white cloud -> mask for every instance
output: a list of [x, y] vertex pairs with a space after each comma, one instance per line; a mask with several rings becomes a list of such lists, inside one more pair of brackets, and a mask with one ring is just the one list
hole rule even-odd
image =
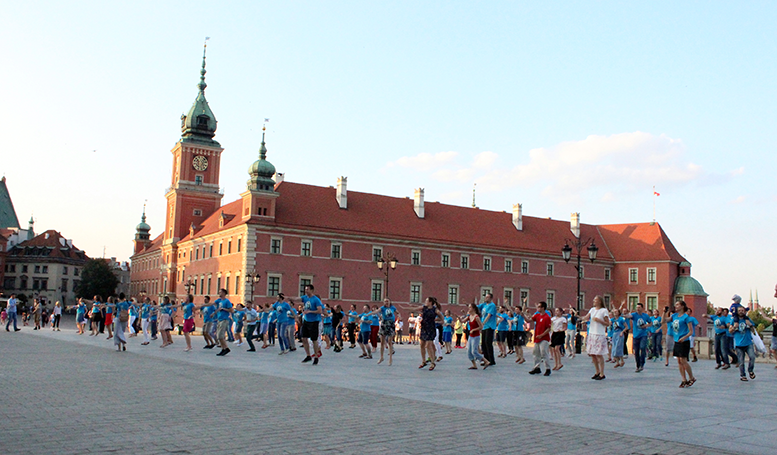
[[742, 195], [740, 195], [735, 199], [730, 202], [733, 204], [740, 204], [742, 203], [746, 200], [746, 196]]
[[408, 168], [420, 171], [428, 171], [439, 168], [449, 163], [458, 156], [458, 153], [453, 151], [449, 151], [447, 152], [440, 152], [435, 154], [427, 153], [421, 153], [415, 156], [409, 157], [402, 157], [393, 162], [388, 163], [388, 167], [396, 166], [401, 167]]

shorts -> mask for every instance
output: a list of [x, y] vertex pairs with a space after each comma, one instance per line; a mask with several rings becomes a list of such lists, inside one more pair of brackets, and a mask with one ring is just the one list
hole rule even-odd
[[361, 330], [358, 335], [358, 341], [359, 343], [364, 345], [368, 345], [370, 341], [370, 331], [362, 330]]
[[237, 333], [242, 333], [243, 326], [243, 322], [241, 321], [242, 322], [235, 323], [234, 332]]
[[496, 334], [496, 340], [497, 342], [502, 343], [506, 342], [507, 336], [508, 331], [498, 331]]
[[190, 333], [194, 331], [195, 326], [194, 319], [192, 319], [194, 318], [184, 319], [183, 332], [188, 333]]
[[681, 358], [689, 359], [690, 349], [690, 340], [679, 342], [675, 342], [673, 349], [673, 353], [674, 357]]
[[564, 346], [566, 338], [566, 332], [564, 331], [560, 331], [558, 332], [552, 332], [551, 337], [551, 347], [555, 347]]
[[691, 349], [694, 348], [695, 344], [695, 336], [691, 336], [689, 339], [690, 343], [690, 347]]
[[301, 337], [309, 339], [314, 341], [318, 340], [319, 336], [319, 321], [303, 321], [303, 325], [301, 331]]
[[395, 326], [393, 321], [391, 322], [382, 322], [379, 329], [379, 334], [384, 337], [392, 338], [394, 336], [395, 332]]
[[203, 334], [207, 334], [209, 335], [212, 329], [212, 322], [204, 322], [202, 328], [202, 332]]
[[107, 313], [105, 317], [105, 325], [111, 325], [113, 321], [113, 314], [111, 313]]
[[219, 320], [217, 323], [217, 339], [221, 340], [226, 338], [226, 334], [228, 326], [230, 325], [231, 321], [227, 320]]
[[514, 339], [515, 346], [525, 346], [526, 344], [526, 335], [525, 331], [516, 331], [515, 334], [515, 341]]
[[667, 335], [666, 338], [666, 347], [665, 347], [667, 355], [668, 356], [670, 352], [673, 352], [673, 348], [675, 344], [673, 335]]
[[771, 341], [771, 350], [775, 351], [776, 349], [777, 351], [777, 336], [774, 336], [773, 334]]
[[450, 343], [452, 340], [452, 332], [443, 332], [443, 343]]
[[329, 324], [323, 324], [323, 335], [328, 337], [331, 339], [333, 336], [333, 332], [332, 325], [331, 323]]

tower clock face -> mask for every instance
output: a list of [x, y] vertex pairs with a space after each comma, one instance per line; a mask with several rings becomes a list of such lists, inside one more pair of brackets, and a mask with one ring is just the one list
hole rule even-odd
[[192, 163], [195, 170], [200, 171], [205, 171], [208, 167], [208, 160], [205, 156], [200, 155], [196, 156], [195, 156]]

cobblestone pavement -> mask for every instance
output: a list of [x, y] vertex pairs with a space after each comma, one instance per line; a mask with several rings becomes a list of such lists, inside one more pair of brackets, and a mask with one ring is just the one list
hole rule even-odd
[[[251, 354], [233, 346], [231, 355], [221, 359], [196, 339], [194, 352], [182, 352], [184, 338], [176, 336], [172, 347], [139, 346], [141, 339], [131, 338], [128, 352], [118, 353], [104, 337], [76, 336], [70, 328], [56, 333], [26, 329], [16, 334], [0, 332], [0, 382], [4, 389], [0, 420], [0, 452], [5, 453], [320, 453], [390, 453], [679, 454], [775, 453], [768, 434], [774, 432], [777, 415], [764, 398], [775, 386], [773, 368], [759, 370], [766, 379], [741, 385], [735, 375], [728, 375], [726, 389], [717, 384], [704, 384], [704, 377], [719, 374], [703, 363], [695, 364], [701, 382], [689, 390], [677, 390], [678, 372], [649, 365], [644, 375], [617, 371], [601, 382], [590, 381], [590, 364], [583, 358], [572, 359], [564, 369], [548, 378], [527, 376], [528, 368], [504, 361], [484, 372], [466, 370], [464, 350], [453, 351], [434, 372], [416, 369], [419, 358], [416, 347], [398, 346], [393, 367], [357, 358], [357, 349], [335, 354], [327, 351], [318, 366], [300, 364], [302, 350], [287, 356], [277, 356], [277, 347]], [[715, 409], [723, 400], [747, 405], [723, 419]], [[743, 395], [742, 400], [730, 400], [732, 390]]]

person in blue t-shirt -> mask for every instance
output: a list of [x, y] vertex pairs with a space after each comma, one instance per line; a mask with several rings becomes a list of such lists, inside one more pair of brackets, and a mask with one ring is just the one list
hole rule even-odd
[[242, 336], [243, 328], [243, 321], [245, 314], [245, 306], [242, 304], [238, 304], [235, 311], [233, 312], [232, 316], [234, 327], [234, 334], [236, 342], [236, 346], [242, 346], [243, 344]]
[[648, 330], [651, 338], [650, 343], [652, 349], [651, 356], [654, 362], [661, 358], [663, 354], [662, 351], [662, 341], [663, 337], [662, 324], [662, 319], [658, 310], [654, 309], [652, 312], [652, 316], [650, 320], [650, 326]]
[[497, 346], [500, 352], [498, 356], [499, 358], [503, 358], [507, 356], [506, 344], [508, 331], [508, 317], [506, 309], [502, 306], [500, 306], [496, 315], [497, 319], [496, 329], [497, 331], [496, 336]]
[[[76, 306], [76, 314], [77, 334], [84, 334], [85, 330], [85, 317], [87, 309], [86, 305], [83, 298], [79, 298], [78, 304]], [[14, 304], [12, 313], [13, 313], [14, 330], [18, 331], [16, 327], [16, 320], [15, 295], [12, 295], [13, 302]], [[12, 323], [10, 317], [9, 319], [6, 328], [8, 331], [8, 324]]]
[[283, 355], [294, 350], [294, 338], [293, 334], [294, 330], [295, 319], [291, 313], [292, 308], [289, 302], [286, 301], [284, 294], [279, 293], [276, 301], [272, 306], [273, 311], [277, 314], [278, 333], [279, 345], [281, 351], [279, 355]]
[[364, 305], [362, 313], [356, 316], [360, 324], [359, 328], [358, 341], [359, 346], [362, 348], [363, 354], [359, 356], [359, 358], [372, 359], [372, 353], [369, 340], [371, 331], [372, 316], [369, 305]]
[[[311, 283], [305, 286], [305, 295], [301, 297], [303, 304], [303, 310], [302, 315], [303, 323], [301, 333], [304, 348], [306, 356], [302, 363], [310, 362], [312, 359], [314, 365], [318, 365], [321, 353], [318, 341], [319, 333], [319, 327], [324, 311], [324, 307], [319, 297], [314, 294], [314, 287]], [[311, 357], [309, 342], [312, 341], [313, 347], [314, 358]]]
[[352, 304], [349, 312], [348, 313], [348, 325], [347, 323], [348, 338], [350, 345], [351, 349], [355, 348], [356, 344], [356, 340], [355, 336], [356, 332], [356, 318], [358, 314], [356, 310], [356, 305]]
[[514, 310], [515, 338], [515, 345], [516, 363], [521, 364], [525, 363], [523, 348], [526, 344], [525, 320], [523, 314], [523, 306], [517, 306]]
[[747, 309], [740, 305], [737, 309], [737, 314], [735, 319], [730, 325], [729, 332], [733, 334], [734, 342], [739, 360], [740, 381], [748, 381], [745, 371], [745, 354], [748, 358], [748, 364], [747, 369], [750, 379], [755, 379], [754, 367], [755, 361], [755, 352], [752, 335], [754, 328], [754, 323], [747, 315]]
[[713, 324], [715, 334], [714, 343], [714, 347], [716, 363], [716, 369], [726, 369], [730, 368], [728, 352], [728, 339], [727, 335], [730, 324], [730, 320], [727, 309], [717, 308], [715, 315], [703, 315], [703, 317], [709, 319]]
[[227, 336], [226, 336], [228, 328], [231, 324], [231, 316], [234, 311], [233, 305], [227, 297], [227, 293], [226, 289], [221, 289], [219, 292], [219, 299], [213, 301], [217, 308], [217, 339], [222, 350], [216, 356], [224, 356], [228, 354], [230, 350], [227, 344]]
[[446, 354], [452, 354], [452, 346], [453, 324], [453, 319], [450, 311], [446, 310], [444, 314], [443, 323], [443, 339], [444, 345], [446, 349]]
[[215, 304], [211, 304], [209, 296], [204, 296], [204, 304], [199, 309], [201, 315], [203, 320], [202, 334], [207, 344], [202, 349], [211, 349], [216, 346], [217, 342], [211, 335], [213, 331], [214, 320], [216, 309]]
[[693, 330], [692, 331], [690, 339], [691, 344], [691, 348], [692, 362], [698, 362], [696, 351], [697, 351], [697, 347], [695, 343], [695, 339], [697, 330], [697, 326], [699, 325], [699, 321], [693, 316], [693, 309], [689, 307], [688, 312], [689, 320], [691, 321]]
[[140, 345], [148, 345], [150, 342], [150, 314], [152, 307], [150, 298], [146, 297], [143, 304], [141, 306], [140, 313], [141, 325], [141, 329], [144, 336], [144, 340]]
[[369, 314], [371, 318], [370, 335], [372, 335], [372, 328], [375, 324], [375, 321], [378, 320], [379, 333], [381, 342], [381, 355], [378, 364], [382, 363], [384, 359], [384, 351], [388, 346], [389, 356], [389, 367], [393, 364], [393, 348], [395, 332], [395, 326], [397, 310], [389, 299], [384, 299], [384, 303], [382, 306], [375, 308]]
[[625, 318], [621, 315], [621, 311], [618, 309], [613, 309], [611, 318], [610, 319], [610, 330], [612, 343], [611, 354], [614, 364], [615, 362], [614, 368], [624, 367], [625, 363], [623, 358], [624, 354], [624, 338], [623, 333], [627, 326]]
[[696, 381], [689, 363], [690, 345], [690, 337], [693, 331], [693, 326], [690, 317], [687, 313], [687, 304], [683, 301], [679, 301], [674, 304], [675, 311], [674, 315], [669, 313], [669, 308], [665, 306], [662, 322], [671, 323], [675, 342], [673, 352], [678, 362], [678, 367], [683, 380], [680, 385], [680, 389], [692, 386]]
[[[644, 311], [644, 306], [641, 302], [636, 304], [636, 312], [629, 314], [624, 312], [622, 317], [632, 322], [633, 332], [632, 350], [635, 354], [636, 368], [635, 372], [639, 372], [643, 371], [646, 358], [647, 341], [648, 333], [647, 329], [651, 324], [651, 318], [649, 314]], [[624, 300], [621, 309], [622, 313], [626, 303]]]
[[483, 326], [481, 333], [481, 348], [484, 358], [489, 362], [489, 366], [495, 365], [494, 351], [493, 347], [494, 339], [494, 335], [497, 325], [497, 308], [493, 300], [493, 293], [487, 293], [481, 310]]

